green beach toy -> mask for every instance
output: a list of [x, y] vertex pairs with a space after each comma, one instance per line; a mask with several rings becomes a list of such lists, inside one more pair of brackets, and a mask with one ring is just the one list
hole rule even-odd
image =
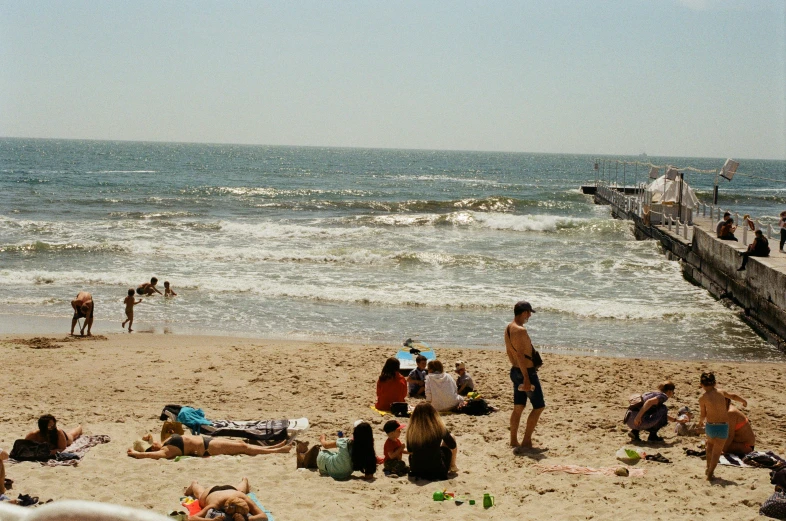
[[474, 499], [470, 499], [469, 502], [469, 504], [474, 506], [476, 503]]
[[437, 491], [433, 493], [433, 500], [436, 501], [444, 501], [445, 499], [444, 491]]
[[483, 507], [487, 509], [494, 505], [495, 504], [494, 500], [494, 496], [492, 496], [488, 493], [484, 493], [483, 500]]

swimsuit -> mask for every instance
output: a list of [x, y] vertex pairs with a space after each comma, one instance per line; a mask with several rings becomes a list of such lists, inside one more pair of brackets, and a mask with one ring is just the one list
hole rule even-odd
[[215, 486], [211, 488], [208, 492], [207, 496], [208, 496], [214, 492], [228, 490], [232, 490], [237, 491], [237, 490], [234, 486], [228, 485], [222, 485], [220, 486]]
[[749, 423], [749, 419], [747, 418], [746, 418], [744, 420], [736, 424], [734, 430], [737, 431]]
[[705, 432], [708, 438], [723, 439], [728, 438], [729, 432], [729, 428], [728, 423], [707, 423], [705, 427]]
[[168, 438], [163, 444], [163, 446], [173, 446], [177, 448], [182, 452], [180, 453], [185, 455], [184, 442], [182, 436], [178, 434], [174, 434]]
[[141, 286], [137, 288], [136, 289], [137, 294], [142, 295], [144, 294], [144, 288]]
[[[165, 446], [173, 446], [179, 449], [183, 455], [187, 455], [184, 449], [184, 441], [182, 436], [178, 434], [173, 434], [162, 444]], [[210, 456], [208, 448], [211, 441], [212, 441], [212, 437], [208, 436], [202, 436], [203, 443], [204, 447], [203, 457]]]

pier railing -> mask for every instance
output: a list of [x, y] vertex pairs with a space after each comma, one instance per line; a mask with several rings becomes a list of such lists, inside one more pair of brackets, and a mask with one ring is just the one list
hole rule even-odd
[[[741, 241], [742, 245], [748, 245], [749, 235], [753, 235], [753, 230], [761, 230], [768, 239], [773, 239], [777, 230], [769, 223], [764, 223], [759, 219], [755, 219], [748, 215], [743, 215], [741, 220], [738, 212], [732, 212], [715, 205], [699, 202], [698, 207], [694, 210], [684, 207], [677, 209], [672, 206], [661, 206], [661, 211], [656, 210], [652, 202], [652, 194], [646, 191], [646, 184], [641, 183], [631, 187], [620, 187], [616, 185], [596, 180], [596, 194], [604, 199], [621, 211], [635, 214], [649, 223], [662, 225], [669, 231], [688, 240], [692, 237], [693, 217], [709, 218], [712, 226], [721, 219], [725, 211], [729, 211], [737, 224], [741, 226], [742, 234]], [[674, 209], [668, 213], [665, 208]]]

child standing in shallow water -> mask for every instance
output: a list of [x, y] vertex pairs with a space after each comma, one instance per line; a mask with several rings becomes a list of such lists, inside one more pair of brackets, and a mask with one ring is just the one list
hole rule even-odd
[[127, 319], [121, 323], [121, 327], [125, 329], [125, 324], [128, 323], [128, 331], [132, 333], [132, 326], [134, 314], [133, 313], [133, 307], [138, 304], [142, 302], [142, 299], [135, 301], [134, 298], [134, 290], [129, 288], [128, 294], [124, 301], [126, 307], [125, 312]]
[[173, 289], [170, 285], [169, 281], [165, 281], [164, 284], [165, 291], [164, 295], [165, 297], [172, 296], [177, 296], [177, 292], [176, 294]]
[[743, 406], [747, 406], [747, 401], [738, 396], [716, 388], [716, 381], [714, 373], [702, 373], [700, 382], [704, 393], [699, 399], [700, 411], [699, 428], [703, 425], [706, 419], [705, 431], [707, 436], [706, 445], [706, 459], [707, 465], [705, 473], [707, 481], [714, 479], [714, 471], [719, 461], [729, 434], [727, 399], [740, 402]]

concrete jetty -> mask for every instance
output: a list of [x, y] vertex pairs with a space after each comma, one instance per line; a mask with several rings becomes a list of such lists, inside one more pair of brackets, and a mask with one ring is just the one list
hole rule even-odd
[[[684, 277], [689, 281], [708, 290], [713, 296], [739, 308], [739, 316], [758, 333], [786, 353], [786, 255], [778, 251], [779, 238], [770, 239], [770, 257], [750, 257], [745, 271], [737, 271], [742, 261], [741, 253], [748, 249], [742, 242], [742, 223], [735, 234], [741, 242], [716, 239], [715, 227], [717, 223], [706, 217], [694, 216], [692, 225], [670, 226], [649, 224], [638, 202], [611, 187], [599, 187], [593, 195], [595, 204], [609, 205], [615, 218], [630, 220], [634, 222], [636, 239], [657, 239], [668, 258], [680, 262]], [[753, 232], [748, 231], [748, 242], [753, 242]]]

